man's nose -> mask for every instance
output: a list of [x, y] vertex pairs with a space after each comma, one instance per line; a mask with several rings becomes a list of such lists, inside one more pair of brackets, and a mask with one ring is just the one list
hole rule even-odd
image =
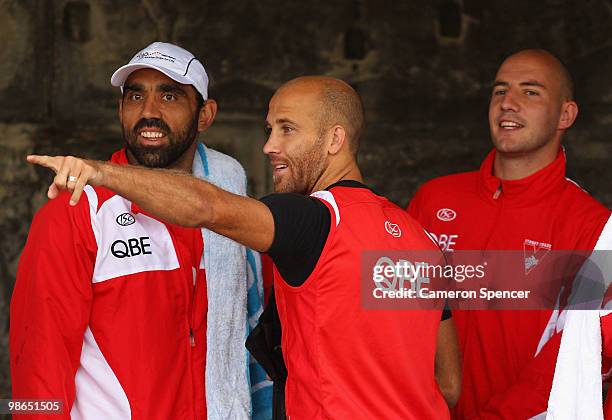
[[514, 93], [509, 90], [508, 90], [505, 95], [504, 95], [500, 104], [502, 110], [507, 111], [509, 111], [518, 112], [520, 108], [518, 101], [517, 101]]
[[142, 118], [160, 118], [161, 116], [159, 104], [157, 100], [154, 96], [148, 96], [144, 101], [142, 111]]
[[275, 134], [271, 129], [266, 142], [263, 147], [263, 153], [267, 155], [279, 153], [278, 142], [276, 138]]

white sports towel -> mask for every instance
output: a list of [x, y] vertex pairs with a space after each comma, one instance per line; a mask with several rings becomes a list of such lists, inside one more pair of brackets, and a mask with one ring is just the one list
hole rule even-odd
[[602, 401], [601, 352], [600, 310], [570, 310], [567, 316], [548, 405], [547, 420], [569, 420], [580, 419], [603, 420]]
[[[202, 229], [205, 249], [203, 259], [206, 272], [208, 305], [207, 332], [206, 378], [205, 378], [208, 419], [212, 420], [241, 419], [250, 419], [251, 401], [248, 372], [248, 358], [244, 343], [246, 338], [248, 325], [247, 307], [247, 264], [245, 247], [227, 238], [206, 229]], [[246, 178], [243, 167], [233, 158], [208, 148], [199, 142], [193, 165], [193, 175], [235, 194], [246, 195]]]
[[602, 343], [600, 317], [609, 314], [611, 310], [589, 310], [583, 308], [595, 308], [601, 306], [601, 301], [594, 302], [585, 297], [593, 296], [591, 288], [601, 286], [602, 291], [608, 288], [612, 279], [612, 262], [606, 253], [600, 251], [612, 249], [612, 218], [610, 218], [604, 228], [591, 256], [578, 275], [578, 284], [575, 288], [575, 293], [570, 299], [570, 310], [568, 310], [555, 371], [547, 412], [546, 420], [574, 420], [578, 419], [603, 420], [601, 362]]

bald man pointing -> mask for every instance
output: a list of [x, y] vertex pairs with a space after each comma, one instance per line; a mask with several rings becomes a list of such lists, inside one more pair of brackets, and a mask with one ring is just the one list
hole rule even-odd
[[263, 146], [273, 168], [275, 194], [265, 197], [260, 201], [235, 195], [192, 177], [166, 171], [126, 167], [68, 157], [28, 157], [29, 161], [54, 169], [56, 175], [48, 196], [54, 199], [60, 189], [72, 190], [72, 200], [77, 201], [86, 184], [103, 185], [134, 202], [145, 211], [164, 220], [186, 226], [203, 226], [271, 256], [275, 264], [276, 299], [283, 329], [283, 352], [288, 371], [286, 390], [286, 412], [291, 419], [347, 418], [356, 419], [387, 418], [449, 418], [448, 408], [434, 377], [436, 342], [442, 310], [366, 311], [360, 303], [360, 257], [364, 250], [438, 250], [422, 228], [402, 210], [364, 185], [356, 160], [359, 141], [364, 125], [363, 107], [360, 98], [350, 86], [340, 80], [324, 77], [302, 77], [286, 83], [272, 96], [265, 125], [269, 141]]

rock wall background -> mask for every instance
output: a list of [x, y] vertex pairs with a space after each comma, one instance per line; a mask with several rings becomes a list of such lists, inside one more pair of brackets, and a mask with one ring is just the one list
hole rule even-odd
[[566, 137], [571, 177], [608, 206], [612, 205], [611, 174], [612, 82], [612, 1], [517, 0], [510, 2], [499, 0], [351, 0], [309, 2], [237, 0], [227, 2], [198, 0], [37, 0], [0, 0], [0, 232], [0, 398], [10, 396], [7, 344], [9, 303], [19, 256], [34, 212], [44, 203], [49, 173], [24, 164], [26, 153], [69, 154], [105, 159], [122, 144], [116, 113], [118, 90], [109, 85], [110, 74], [142, 47], [156, 40], [173, 41], [196, 53], [211, 75], [211, 96], [219, 101], [220, 111], [216, 123], [202, 138], [209, 144], [238, 158], [248, 170], [252, 194], [258, 197], [270, 190], [270, 177], [261, 149], [265, 139], [262, 127], [267, 103], [274, 90], [284, 81], [298, 75], [321, 73], [343, 78], [356, 87], [365, 101], [368, 125], [360, 155], [361, 166], [370, 185], [403, 206], [421, 182], [436, 176], [477, 167], [490, 146], [486, 116], [490, 83], [501, 60], [510, 53], [524, 47], [545, 47], [564, 59], [575, 78], [580, 115], [577, 123]]

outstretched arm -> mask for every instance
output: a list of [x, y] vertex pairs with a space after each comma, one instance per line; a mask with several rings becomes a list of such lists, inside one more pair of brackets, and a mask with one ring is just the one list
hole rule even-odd
[[70, 156], [66, 157], [34, 156], [27, 157], [28, 162], [36, 164], [52, 169], [56, 174], [48, 192], [49, 198], [56, 198], [60, 189], [66, 189], [72, 192], [71, 205], [77, 204], [86, 184], [105, 186], [121, 196], [135, 203], [144, 211], [167, 222], [189, 227], [204, 227], [209, 229], [258, 251], [267, 251], [271, 245], [274, 237], [274, 223], [272, 215], [267, 206], [255, 199], [232, 194], [209, 183], [181, 172], [132, 166], [121, 166], [110, 163], [80, 159]]

